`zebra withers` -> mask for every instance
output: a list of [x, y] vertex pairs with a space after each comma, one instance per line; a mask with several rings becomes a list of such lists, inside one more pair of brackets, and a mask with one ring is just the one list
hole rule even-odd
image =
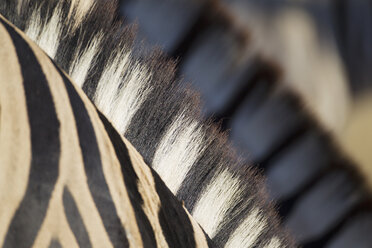
[[1, 81], [0, 110], [0, 154], [1, 184], [0, 191], [1, 207], [0, 243], [4, 247], [52, 247], [57, 244], [64, 247], [169, 247], [207, 247], [209, 239], [198, 225], [166, 187], [157, 174], [144, 163], [141, 157], [131, 144], [120, 136], [111, 125], [79, 90], [75, 88], [68, 78], [40, 49], [21, 34], [4, 19], [0, 16], [0, 54], [1, 58], [0, 75]]
[[185, 206], [217, 245], [228, 247], [244, 246], [273, 247], [292, 246], [285, 232], [278, 225], [277, 219], [272, 207], [267, 201], [263, 184], [256, 171], [252, 170], [235, 156], [224, 135], [219, 133], [218, 129], [209, 123], [201, 122], [195, 95], [179, 86], [181, 82], [174, 76], [174, 63], [165, 60], [162, 55], [156, 52], [149, 55], [132, 46], [133, 40], [131, 28], [123, 28], [121, 21], [115, 23], [113, 5], [108, 1], [87, 2], [83, 7], [81, 1], [67, 1], [6, 1], [0, 4], [1, 13], [23, 30], [32, 39], [64, 70], [70, 74], [77, 84], [81, 86], [98, 107], [139, 151], [147, 163], [157, 171], [170, 189], [179, 199], [184, 201]]

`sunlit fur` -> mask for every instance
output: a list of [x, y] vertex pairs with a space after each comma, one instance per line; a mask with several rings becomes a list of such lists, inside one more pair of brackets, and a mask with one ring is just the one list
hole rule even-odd
[[108, 1], [87, 2], [83, 1], [42, 1], [32, 2], [29, 7], [21, 6], [21, 12], [12, 11], [12, 3], [0, 5], [0, 11], [23, 30], [66, 71], [70, 74], [99, 108], [139, 151], [147, 163], [154, 167], [174, 194], [183, 201], [186, 207], [214, 241], [220, 246], [235, 247], [239, 242], [248, 246], [284, 247], [292, 245], [285, 231], [278, 227], [277, 218], [270, 204], [266, 198], [263, 183], [256, 172], [237, 158], [230, 146], [225, 135], [220, 133], [216, 127], [208, 122], [202, 122], [199, 111], [198, 97], [179, 80], [175, 76], [175, 63], [167, 59], [158, 51], [147, 53], [133, 46], [133, 37], [131, 28], [125, 28], [121, 22], [114, 23], [115, 3]]

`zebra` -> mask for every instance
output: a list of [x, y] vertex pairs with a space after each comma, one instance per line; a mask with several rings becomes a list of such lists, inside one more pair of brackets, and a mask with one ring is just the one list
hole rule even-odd
[[74, 86], [69, 77], [33, 43], [5, 19], [0, 17], [1, 64], [0, 69], [2, 87], [1, 96], [0, 161], [1, 167], [1, 236], [0, 243], [2, 247], [179, 247], [213, 247], [209, 238], [176, 198], [171, 193], [156, 173], [144, 163], [143, 159], [131, 144], [116, 131], [110, 123], [94, 106], [81, 91]]
[[[92, 245], [109, 244], [116, 246], [123, 244], [156, 246], [187, 247], [212, 245], [228, 247], [290, 247], [295, 246], [287, 232], [280, 227], [274, 208], [267, 198], [263, 180], [257, 171], [245, 164], [234, 152], [223, 133], [210, 121], [202, 122], [198, 102], [198, 98], [175, 74], [175, 63], [166, 59], [160, 51], [142, 51], [134, 42], [133, 28], [123, 27], [122, 21], [115, 18], [115, 1], [80, 1], [76, 0], [54, 1], [6, 1], [0, 2], [0, 13], [43, 49], [53, 62], [38, 53], [30, 41], [23, 42], [21, 48], [31, 46], [37, 59], [31, 62], [29, 57], [14, 53], [9, 58], [18, 58], [21, 68], [40, 63], [38, 75], [36, 70], [27, 71], [37, 78], [45, 76], [44, 81], [53, 92], [54, 87], [66, 87], [68, 95], [73, 94], [75, 99], [67, 98], [63, 90], [57, 91], [58, 98], [54, 92], [45, 94], [50, 104], [38, 104], [54, 115], [43, 122], [36, 117], [36, 129], [46, 125], [54, 131], [57, 139], [75, 140], [75, 145], [71, 143], [54, 151], [49, 145], [44, 158], [48, 159], [55, 153], [59, 158], [58, 151], [72, 153], [65, 158], [80, 162], [81, 166], [107, 159], [116, 154], [116, 172], [114, 167], [107, 178], [104, 164], [99, 172], [85, 167], [86, 179], [79, 178], [75, 181], [85, 188], [96, 182], [100, 187], [91, 189], [94, 203], [87, 200], [82, 202], [97, 210], [93, 215], [79, 209], [79, 204], [74, 191], [59, 184], [59, 203], [54, 202], [50, 191], [52, 187], [46, 187], [49, 193], [44, 197], [51, 202], [43, 209], [53, 212], [53, 207], [60, 208], [62, 201], [68, 211], [73, 211], [74, 218], [71, 227], [74, 235], [83, 236], [82, 247], [92, 238], [107, 240], [91, 241]], [[5, 246], [20, 243], [26, 246], [39, 243], [66, 246], [68, 242], [74, 239], [66, 221], [63, 230], [71, 237], [51, 240], [56, 223], [52, 217], [43, 219], [39, 216], [17, 213], [28, 206], [21, 204], [13, 218], [13, 213], [4, 214], [4, 222], [12, 220], [9, 228], [5, 225]], [[66, 121], [66, 134], [62, 134], [62, 122], [58, 125], [58, 106], [64, 104], [61, 111], [70, 111], [69, 101], [73, 112]], [[29, 224], [35, 224], [33, 217], [37, 219], [39, 226], [30, 229], [32, 239], [25, 243], [18, 230]], [[27, 176], [40, 180], [40, 173], [37, 169], [29, 174], [23, 170], [24, 181], [14, 175], [14, 184], [27, 182]], [[99, 110], [94, 110], [85, 96], [68, 82], [68, 77], [58, 68], [70, 75], [76, 86], [81, 87]], [[128, 163], [132, 165], [132, 172], [120, 172], [117, 159], [121, 165]], [[93, 228], [89, 221], [95, 221], [102, 232], [95, 233], [80, 227]], [[41, 146], [51, 137], [39, 129], [41, 140], [35, 142]], [[65, 171], [64, 180], [71, 179], [80, 174]], [[20, 36], [2, 19], [2, 25], [8, 27], [6, 32]], [[105, 199], [104, 206], [94, 199], [95, 192]], [[129, 140], [121, 138], [103, 115], [108, 117], [114, 127]], [[100, 181], [89, 182], [90, 175], [100, 174]], [[81, 117], [84, 122], [90, 119], [87, 126], [79, 126], [77, 121]], [[89, 150], [89, 156], [83, 152], [83, 141]], [[121, 214], [134, 219], [124, 223]], [[162, 185], [162, 179], [170, 191], [163, 186], [160, 193], [157, 185]], [[39, 97], [42, 93], [38, 87], [33, 92]], [[57, 174], [52, 183], [63, 181]], [[135, 209], [124, 211], [122, 206], [131, 206]], [[144, 163], [150, 165], [158, 174], [146, 167]], [[169, 204], [174, 206], [169, 211], [164, 207]], [[184, 209], [172, 194], [183, 202]], [[108, 155], [102, 155], [102, 149], [107, 149]], [[82, 103], [77, 108], [73, 106], [76, 102]], [[133, 201], [129, 203], [125, 191]], [[130, 180], [133, 185], [122, 185]], [[27, 187], [31, 194], [35, 188]], [[67, 222], [72, 221], [66, 213]], [[148, 193], [148, 198], [143, 197], [143, 193]], [[19, 71], [8, 75], [19, 75]], [[70, 160], [65, 167], [71, 167]], [[185, 209], [189, 211], [193, 218], [188, 215]], [[131, 144], [138, 150], [141, 156], [134, 149]], [[157, 220], [152, 214], [159, 215]]]

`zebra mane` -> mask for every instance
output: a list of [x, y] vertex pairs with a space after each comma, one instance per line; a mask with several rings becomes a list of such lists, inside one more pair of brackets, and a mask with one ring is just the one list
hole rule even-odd
[[26, 33], [34, 41], [65, 71], [69, 74], [77, 85], [81, 87], [98, 108], [104, 113], [113, 124], [136, 148], [144, 158], [145, 162], [155, 169], [169, 188], [180, 200], [184, 201], [185, 206], [217, 245], [229, 247], [246, 247], [254, 245], [265, 247], [292, 246], [292, 241], [281, 227], [273, 207], [266, 196], [264, 181], [257, 171], [253, 169], [239, 158], [229, 144], [226, 134], [221, 132], [211, 121], [203, 121], [200, 113], [199, 98], [183, 81], [175, 76], [176, 63], [165, 56], [158, 50], [146, 51], [135, 43], [134, 26], [128, 27], [116, 15], [116, 1], [70, 0], [61, 1], [53, 0], [30, 1], [26, 0], [5, 0], [0, 2], [0, 13]]

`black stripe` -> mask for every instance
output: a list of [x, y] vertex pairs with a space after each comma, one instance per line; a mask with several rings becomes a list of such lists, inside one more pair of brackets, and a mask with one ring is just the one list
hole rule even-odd
[[64, 210], [71, 229], [78, 243], [79, 247], [92, 247], [89, 237], [84, 224], [81, 216], [78, 209], [73, 197], [68, 189], [65, 185], [63, 195], [63, 200]]
[[54, 239], [53, 239], [50, 244], [49, 247], [50, 248], [62, 248], [62, 247], [59, 241]]
[[159, 219], [163, 232], [168, 244], [172, 247], [196, 247], [196, 244], [194, 232], [192, 224], [188, 216], [178, 200], [166, 186], [157, 173], [153, 169], [152, 171], [153, 177], [155, 182], [156, 190], [160, 198], [161, 204], [159, 211]]
[[78, 133], [79, 141], [84, 163], [85, 172], [87, 177], [88, 184], [94, 201], [102, 219], [105, 228], [114, 247], [128, 247], [129, 245], [125, 231], [118, 216], [112, 197], [105, 179], [100, 155], [100, 151], [98, 146], [95, 132], [88, 113], [82, 100], [76, 91], [72, 84], [60, 70], [57, 66], [56, 67], [64, 82], [68, 94], [75, 118], [75, 121]]
[[[159, 211], [159, 221], [161, 225], [163, 233], [170, 248], [171, 247], [175, 247], [179, 248], [183, 247], [188, 248], [196, 247], [193, 227], [189, 218], [179, 201], [166, 186], [154, 170], [150, 168], [155, 182], [156, 190], [160, 199], [161, 205]], [[139, 198], [142, 206], [143, 200], [137, 189], [137, 184], [138, 178], [132, 166], [133, 166], [130, 160], [127, 148], [123, 142], [121, 137], [104, 116], [98, 111], [101, 119], [105, 126], [107, 132], [113, 144], [122, 167], [122, 171], [127, 188], [132, 194], [130, 196], [135, 209], [137, 211], [142, 209], [139, 205]], [[139, 216], [136, 211], [137, 222], [141, 220], [145, 217]], [[212, 242], [206, 234], [207, 241], [212, 247]], [[141, 222], [139, 222], [140, 230], [143, 231], [143, 226], [141, 226]]]
[[4, 247], [31, 247], [34, 241], [45, 216], [51, 195], [58, 177], [58, 171], [60, 155], [60, 149], [59, 130], [60, 124], [57, 118], [51, 93], [48, 86], [48, 83], [38, 61], [30, 47], [16, 31], [2, 19], [0, 17], [0, 21], [8, 31], [13, 41], [18, 56], [22, 74], [31, 134], [31, 160], [30, 171], [27, 188], [23, 199], [12, 220], [5, 239]]
[[146, 163], [151, 166], [154, 155], [164, 135], [167, 131], [173, 120], [183, 111], [191, 109], [190, 105], [194, 104], [194, 100], [185, 92], [175, 91], [177, 83], [173, 78], [172, 70], [165, 67], [153, 68], [151, 78], [149, 83], [153, 88], [146, 96], [143, 102], [131, 119], [127, 130], [124, 135], [142, 155]]
[[218, 171], [218, 165], [224, 163], [217, 163], [221, 161], [212, 161], [216, 163], [211, 163], [209, 155], [211, 154], [209, 148], [214, 148], [213, 144], [209, 146], [191, 167], [187, 173], [185, 178], [182, 182], [176, 194], [177, 198], [184, 201], [185, 206], [190, 213], [192, 213], [196, 204], [199, 200], [202, 195], [203, 191], [210, 183], [215, 175]]
[[116, 131], [105, 117], [98, 111], [100, 117], [105, 127], [106, 131], [109, 136], [112, 143], [115, 149], [115, 151], [120, 163], [125, 185], [127, 189], [131, 203], [134, 209], [136, 220], [141, 234], [144, 247], [156, 247], [156, 242], [153, 229], [147, 217], [142, 208], [144, 201], [141, 195], [138, 190], [138, 177], [134, 169], [129, 156], [128, 150], [126, 146], [122, 140], [120, 135]]

